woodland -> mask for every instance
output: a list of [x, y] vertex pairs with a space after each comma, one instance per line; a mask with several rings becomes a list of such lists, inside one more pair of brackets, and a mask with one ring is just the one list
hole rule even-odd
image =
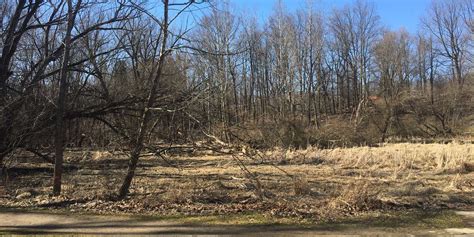
[[0, 205], [6, 207], [59, 207], [115, 211], [199, 214], [257, 211], [279, 216], [333, 218], [335, 214], [350, 215], [364, 211], [412, 208], [473, 206], [474, 138], [474, 0], [434, 0], [420, 19], [417, 33], [387, 27], [377, 12], [375, 2], [359, 0], [335, 9], [324, 9], [314, 0], [292, 12], [280, 1], [276, 3], [270, 16], [263, 20], [250, 11], [237, 11], [230, 2], [206, 0], [100, 1], [88, 0], [2, 0], [0, 6]]

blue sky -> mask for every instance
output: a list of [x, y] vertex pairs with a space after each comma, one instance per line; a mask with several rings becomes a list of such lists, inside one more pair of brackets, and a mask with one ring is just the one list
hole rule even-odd
[[[393, 30], [396, 30], [403, 27], [412, 33], [416, 32], [421, 18], [425, 13], [431, 2], [431, 0], [368, 0], [376, 4], [378, 14], [380, 15], [382, 24], [383, 24]], [[253, 13], [261, 19], [266, 19], [271, 13], [275, 4], [279, 0], [229, 0], [231, 5], [236, 7], [246, 12]], [[316, 5], [322, 7], [324, 11], [329, 12], [334, 8], [340, 7], [355, 1], [353, 0], [315, 0]], [[282, 0], [287, 9], [291, 11], [300, 8], [306, 4], [307, 0]]]

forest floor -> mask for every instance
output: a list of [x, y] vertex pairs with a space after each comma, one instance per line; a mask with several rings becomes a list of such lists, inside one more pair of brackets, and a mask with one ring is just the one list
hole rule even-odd
[[129, 197], [120, 201], [113, 200], [113, 195], [119, 187], [127, 167], [127, 157], [119, 152], [80, 150], [69, 150], [66, 154], [63, 195], [59, 197], [50, 197], [52, 166], [46, 163], [41, 163], [30, 154], [21, 151], [8, 165], [8, 180], [0, 190], [0, 207], [9, 212], [20, 214], [29, 211], [42, 211], [64, 213], [139, 216], [143, 218], [160, 218], [163, 223], [179, 221], [183, 223], [203, 223], [211, 225], [305, 226], [326, 225], [337, 223], [349, 223], [361, 226], [363, 222], [382, 228], [402, 228], [415, 226], [419, 229], [465, 228], [465, 220], [448, 210], [474, 210], [474, 145], [454, 143], [446, 144], [416, 144], [400, 143], [373, 147], [291, 150], [277, 149], [260, 153], [252, 158], [242, 155], [224, 155], [214, 152], [191, 152], [184, 154], [167, 154], [166, 159], [147, 154], [142, 157]]

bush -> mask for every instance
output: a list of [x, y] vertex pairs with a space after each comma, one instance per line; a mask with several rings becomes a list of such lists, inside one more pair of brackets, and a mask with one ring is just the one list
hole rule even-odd
[[382, 203], [378, 197], [379, 193], [376, 187], [368, 182], [354, 182], [354, 183], [347, 185], [338, 196], [331, 200], [328, 204], [329, 208], [338, 211], [349, 214], [354, 214], [365, 211], [369, 211], [379, 209], [382, 207]]
[[235, 142], [238, 140], [243, 141], [252, 148], [261, 149], [270, 149], [275, 147], [303, 149], [309, 146], [315, 146], [323, 148], [342, 147], [349, 147], [361, 145], [371, 145], [377, 142], [379, 136], [376, 129], [372, 126], [368, 128], [360, 129], [355, 129], [353, 124], [346, 119], [337, 117], [329, 118], [320, 128], [313, 126], [308, 126], [306, 121], [302, 120], [273, 122], [273, 123], [268, 122], [261, 126], [253, 124], [249, 124], [231, 129], [231, 133], [238, 137]]
[[318, 129], [314, 128], [307, 130], [310, 135], [309, 142], [310, 145], [317, 146], [322, 148], [345, 147], [350, 147], [362, 145], [372, 145], [376, 143], [376, 137], [378, 137], [377, 130], [372, 127], [374, 126], [366, 127], [359, 129], [355, 128], [353, 124], [347, 119], [339, 117], [335, 117], [328, 120], [322, 127]]
[[311, 188], [308, 182], [305, 178], [296, 178], [294, 179], [293, 188], [294, 194], [298, 196], [306, 195], [311, 194]]

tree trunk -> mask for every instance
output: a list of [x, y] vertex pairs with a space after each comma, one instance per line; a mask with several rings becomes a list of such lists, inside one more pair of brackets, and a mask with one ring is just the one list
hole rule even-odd
[[119, 191], [118, 198], [122, 199], [125, 198], [128, 193], [135, 174], [135, 171], [139, 160], [140, 154], [144, 146], [143, 143], [146, 134], [148, 125], [151, 120], [151, 113], [150, 109], [153, 105], [156, 99], [156, 91], [158, 87], [158, 83], [161, 77], [167, 53], [166, 50], [166, 44], [168, 36], [168, 10], [169, 0], [163, 0], [164, 19], [161, 28], [162, 33], [162, 37], [159, 59], [158, 63], [158, 67], [154, 76], [151, 87], [149, 91], [146, 106], [147, 107], [143, 108], [141, 120], [140, 127], [131, 151], [127, 174], [123, 182]]
[[[59, 92], [57, 104], [56, 120], [55, 135], [55, 159], [53, 181], [53, 195], [55, 196], [60, 195], [61, 191], [62, 176], [63, 168], [63, 158], [65, 139], [65, 134], [66, 130], [64, 122], [64, 116], [66, 108], [67, 92], [68, 88], [67, 81], [68, 66], [70, 57], [71, 35], [72, 30], [74, 26], [75, 16], [77, 11], [73, 10], [72, 0], [67, 0], [68, 12], [67, 26], [66, 33], [64, 40], [64, 48], [63, 57], [61, 65], [59, 83]], [[76, 7], [79, 8], [81, 4], [81, 0], [78, 0]]]

